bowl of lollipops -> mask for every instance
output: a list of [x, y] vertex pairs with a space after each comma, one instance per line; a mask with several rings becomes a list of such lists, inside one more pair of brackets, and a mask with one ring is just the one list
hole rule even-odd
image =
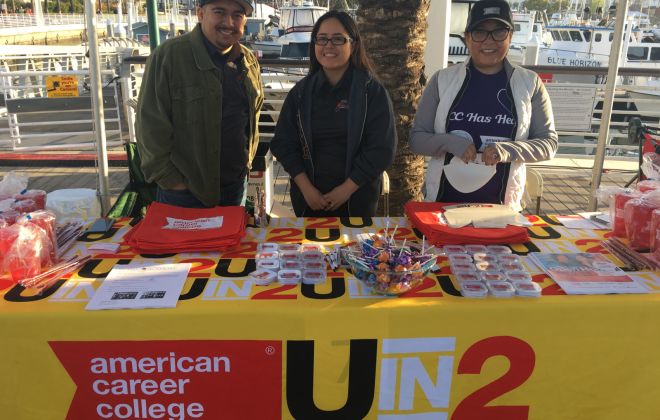
[[423, 244], [421, 247], [411, 244], [406, 245], [406, 240], [398, 242], [386, 235], [371, 234], [361, 236], [356, 244], [343, 249], [343, 258], [348, 262], [355, 277], [367, 285], [376, 294], [392, 296], [402, 294], [420, 285], [423, 280], [435, 265], [437, 255], [430, 253]]

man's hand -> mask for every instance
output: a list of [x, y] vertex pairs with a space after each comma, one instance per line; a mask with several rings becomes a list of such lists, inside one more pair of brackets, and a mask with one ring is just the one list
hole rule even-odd
[[180, 191], [187, 190], [187, 188], [185, 184], [183, 183], [179, 183], [175, 185], [170, 189], [173, 190]]

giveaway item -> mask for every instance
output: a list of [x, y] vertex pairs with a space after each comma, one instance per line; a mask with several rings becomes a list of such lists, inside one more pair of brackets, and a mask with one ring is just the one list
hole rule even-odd
[[253, 272], [249, 275], [250, 279], [254, 281], [258, 285], [268, 285], [277, 280], [277, 273], [273, 271], [269, 270], [260, 269]]
[[54, 212], [59, 222], [63, 222], [72, 219], [92, 220], [101, 216], [101, 207], [96, 190], [90, 189], [84, 189], [64, 189], [51, 192], [47, 194], [46, 204], [46, 208]]
[[185, 208], [154, 202], [149, 207], [143, 220], [129, 231], [124, 238], [124, 243], [141, 253], [189, 252], [202, 251], [217, 251], [237, 245], [245, 234], [247, 215], [243, 207], [235, 206], [204, 208]]
[[631, 199], [641, 197], [641, 192], [627, 189], [623, 189], [615, 194], [613, 198], [610, 202], [610, 217], [612, 221], [612, 231], [615, 236], [620, 237], [626, 237], [626, 233], [624, 215], [624, 206]]
[[655, 180], [648, 179], [640, 181], [639, 181], [636, 186], [637, 190], [641, 192], [645, 192], [654, 191], [660, 189], [660, 180]]
[[651, 217], [654, 210], [660, 207], [660, 200], [656, 201], [649, 195], [627, 201], [624, 207], [624, 219], [626, 235], [632, 248], [638, 250], [645, 250], [650, 248], [651, 226]]
[[308, 270], [304, 270], [302, 274], [303, 278], [303, 284], [321, 284], [325, 282], [327, 274], [325, 270], [310, 269]]
[[345, 255], [355, 277], [364, 282], [375, 294], [390, 295], [398, 295], [406, 292], [419, 285], [431, 269], [436, 265], [436, 255], [427, 253], [423, 244], [421, 249], [405, 245], [405, 241], [399, 245], [394, 239], [394, 232], [390, 238], [387, 234], [383, 236], [375, 234], [366, 239], [359, 241], [357, 245], [348, 248]]
[[22, 213], [27, 213], [35, 211], [39, 209], [35, 201], [31, 199], [23, 199], [21, 200], [15, 200], [11, 205], [11, 209], [17, 212]]
[[494, 280], [496, 281], [488, 281], [486, 282], [489, 292], [495, 297], [511, 297], [515, 295], [515, 289], [512, 284], [505, 281]]
[[652, 253], [657, 251], [660, 247], [660, 209], [655, 209], [652, 214], [651, 228], [650, 237], [650, 250]]
[[28, 199], [33, 200], [36, 206], [37, 210], [41, 210], [45, 209], [45, 206], [47, 194], [45, 190], [24, 190], [13, 198], [17, 200], [24, 200]]
[[26, 214], [17, 219], [17, 223], [22, 224], [31, 223], [41, 228], [45, 232], [48, 239], [48, 244], [46, 244], [50, 254], [49, 258], [53, 262], [57, 261], [58, 257], [58, 243], [55, 226], [55, 214], [49, 211], [43, 210], [39, 210], [34, 212]]
[[282, 284], [296, 285], [300, 283], [302, 279], [302, 274], [300, 270], [291, 270], [285, 269], [279, 271], [277, 275], [278, 275], [278, 281]]
[[474, 228], [503, 228], [509, 225], [522, 226], [528, 224], [527, 219], [519, 213], [504, 205], [471, 203], [473, 204], [465, 204], [449, 205], [445, 206], [443, 216], [449, 226], [453, 228], [460, 228], [471, 224]]
[[14, 171], [10, 171], [12, 172], [7, 173], [4, 177], [0, 182], [0, 197], [12, 197], [17, 194], [26, 189], [28, 184], [28, 176]]
[[[502, 228], [479, 228], [468, 226], [457, 228], [450, 227], [446, 222], [443, 215], [447, 206], [451, 206], [453, 204], [437, 202], [417, 202], [409, 201], [404, 207], [406, 214], [412, 223], [432, 244], [437, 245], [480, 244], [508, 244], [523, 243], [529, 240], [527, 229], [522, 226], [508, 225]], [[487, 206], [482, 204], [476, 206]]]
[[14, 224], [19, 217], [20, 217], [20, 213], [14, 210], [6, 210], [8, 211], [4, 211], [0, 212], [0, 220], [5, 222], [7, 227], [8, 226]]
[[[450, 184], [458, 191], [465, 194], [473, 192], [484, 186], [496, 173], [496, 165], [486, 165], [482, 163], [469, 162], [467, 164], [458, 157], [454, 156], [449, 164], [445, 165], [443, 170], [446, 177]], [[480, 161], [480, 154], [477, 159]]]
[[633, 250], [620, 240], [614, 237], [611, 237], [600, 244], [624, 263], [627, 268], [635, 271], [640, 270], [649, 269], [653, 270], [660, 269], [660, 259], [657, 259], [657, 262]]
[[54, 264], [52, 257], [52, 251], [53, 245], [45, 230], [33, 223], [16, 223], [16, 224], [0, 230], [0, 263], [3, 265], [0, 268], [0, 273], [8, 273], [13, 281], [17, 282], [24, 279], [33, 277], [37, 275]]
[[524, 281], [513, 281], [513, 286], [518, 296], [529, 297], [540, 297], [542, 292], [541, 287], [536, 283]]
[[484, 283], [480, 281], [465, 281], [460, 283], [461, 294], [465, 297], [472, 298], [485, 298], [488, 294], [488, 290]]
[[648, 289], [642, 284], [637, 282], [602, 254], [594, 253], [535, 253], [529, 254], [533, 261], [542, 269], [568, 294], [599, 294], [622, 293], [649, 293]]

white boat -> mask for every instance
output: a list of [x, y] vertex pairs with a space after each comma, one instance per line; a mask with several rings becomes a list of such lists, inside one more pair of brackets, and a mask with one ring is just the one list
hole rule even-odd
[[284, 30], [284, 35], [280, 36], [277, 41], [282, 45], [281, 58], [309, 58], [309, 45], [311, 41], [311, 33], [314, 25], [319, 18], [328, 11], [328, 7], [315, 5], [312, 1], [298, 2], [294, 1], [291, 4], [284, 6], [280, 9], [281, 15], [280, 25]]
[[525, 50], [530, 43], [539, 43], [546, 46], [552, 44], [552, 38], [548, 32], [544, 30], [542, 23], [537, 22], [537, 12], [533, 11], [524, 12], [518, 11], [512, 11], [513, 18], [514, 30], [507, 58], [511, 61], [518, 64], [522, 63]]
[[327, 7], [315, 5], [312, 1], [295, 1], [287, 3], [279, 9], [279, 25], [275, 30], [249, 41], [250, 46], [255, 50], [261, 51], [264, 57], [268, 57], [279, 56], [283, 58], [308, 58], [309, 54], [309, 44], [311, 41], [311, 31], [318, 18], [328, 11]]

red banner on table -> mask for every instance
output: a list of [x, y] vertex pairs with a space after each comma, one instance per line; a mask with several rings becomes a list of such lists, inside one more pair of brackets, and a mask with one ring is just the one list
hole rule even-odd
[[150, 418], [267, 419], [281, 418], [282, 346], [280, 341], [191, 341], [56, 341], [49, 344], [77, 386], [66, 419], [119, 418]]

